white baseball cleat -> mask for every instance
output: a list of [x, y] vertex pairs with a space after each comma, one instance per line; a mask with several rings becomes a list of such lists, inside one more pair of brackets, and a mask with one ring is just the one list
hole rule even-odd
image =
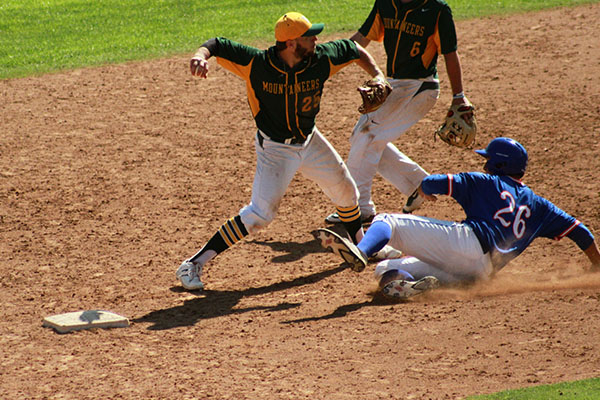
[[371, 256], [370, 255], [369, 260], [380, 261], [391, 259], [398, 259], [403, 257], [403, 253], [401, 251], [394, 248], [392, 246], [386, 245], [380, 250]]
[[362, 253], [360, 249], [349, 240], [342, 237], [331, 230], [320, 228], [315, 236], [316, 239], [320, 240], [321, 245], [339, 256], [346, 262], [353, 271], [360, 272], [367, 266], [367, 257]]
[[382, 288], [382, 292], [386, 297], [396, 299], [402, 299], [414, 296], [439, 287], [439, 280], [433, 276], [426, 276], [416, 281], [412, 281], [401, 279], [393, 280], [385, 284]]
[[204, 288], [204, 284], [202, 283], [200, 279], [202, 272], [202, 265], [197, 264], [190, 261], [186, 259], [179, 267], [176, 272], [176, 276], [180, 281], [183, 287], [188, 290], [200, 290]]

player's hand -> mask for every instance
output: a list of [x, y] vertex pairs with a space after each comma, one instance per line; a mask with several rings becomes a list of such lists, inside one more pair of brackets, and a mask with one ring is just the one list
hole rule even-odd
[[200, 78], [205, 78], [207, 77], [208, 69], [208, 62], [206, 59], [199, 57], [193, 57], [190, 61], [190, 68], [192, 75], [202, 77]]
[[469, 100], [465, 97], [461, 98], [455, 99], [453, 99], [451, 103], [451, 105], [470, 105], [470, 104]]
[[[461, 105], [472, 106], [472, 105], [469, 100], [465, 97], [457, 99], [453, 99], [451, 105]], [[474, 113], [472, 110], [471, 112], [465, 113], [462, 114], [462, 118], [468, 123], [466, 124], [472, 125], [473, 123]]]
[[425, 194], [420, 184], [417, 190], [418, 190], [418, 194], [425, 199], [431, 201], [437, 201], [437, 197], [435, 195]]

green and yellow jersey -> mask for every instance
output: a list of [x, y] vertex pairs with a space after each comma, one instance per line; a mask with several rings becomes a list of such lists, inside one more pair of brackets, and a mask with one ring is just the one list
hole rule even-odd
[[210, 49], [212, 55], [217, 57], [218, 63], [246, 81], [248, 101], [258, 129], [274, 139], [283, 140], [293, 138], [303, 141], [313, 130], [315, 125], [315, 118], [319, 111], [321, 98], [325, 81], [345, 66], [359, 58], [359, 53], [355, 43], [346, 39], [337, 40], [317, 45], [313, 56], [307, 57], [292, 69], [279, 57], [275, 46], [262, 50], [235, 42], [225, 38], [216, 38], [216, 46]]
[[387, 75], [392, 78], [403, 79], [416, 79], [423, 78], [433, 75], [437, 77], [437, 54], [447, 54], [457, 50], [457, 41], [455, 27], [450, 7], [443, 0], [414, 0], [404, 4], [399, 0], [376, 0], [372, 10], [363, 25], [359, 28], [359, 32], [369, 40], [383, 42], [387, 57]]

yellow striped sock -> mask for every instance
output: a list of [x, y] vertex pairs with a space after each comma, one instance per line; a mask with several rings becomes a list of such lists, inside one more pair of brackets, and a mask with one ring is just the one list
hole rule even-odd
[[352, 222], [360, 218], [361, 215], [359, 205], [354, 205], [356, 206], [346, 207], [336, 207], [337, 212], [342, 222]]
[[[242, 226], [240, 227], [236, 218], [231, 218], [225, 223], [220, 227], [218, 231], [224, 241], [227, 245], [229, 247], [240, 241], [243, 237], [247, 235], [245, 227]], [[241, 223], [241, 220], [238, 222]]]

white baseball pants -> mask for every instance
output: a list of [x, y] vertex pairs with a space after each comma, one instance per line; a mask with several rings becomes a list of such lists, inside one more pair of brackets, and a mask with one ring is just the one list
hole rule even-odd
[[316, 127], [311, 136], [302, 144], [283, 144], [270, 140], [265, 134], [258, 132], [263, 136], [262, 147], [257, 137], [254, 142], [257, 156], [256, 169], [252, 192], [251, 202], [240, 210], [240, 216], [249, 233], [253, 233], [265, 227], [275, 218], [282, 199], [290, 183], [297, 171], [307, 178], [316, 183], [336, 206], [345, 207], [355, 206], [358, 201], [358, 191], [349, 171], [340, 155], [319, 131]]
[[406, 214], [381, 214], [375, 217], [374, 222], [382, 221], [388, 224], [392, 229], [392, 235], [388, 245], [400, 250], [408, 256], [398, 259], [381, 261], [375, 268], [375, 277], [378, 281], [382, 274], [389, 270], [400, 269], [411, 273], [417, 280], [429, 275], [437, 277], [442, 284], [447, 284], [484, 279], [488, 279], [494, 271], [489, 253], [484, 253], [478, 240], [471, 227], [465, 224]]
[[425, 90], [416, 94], [424, 81], [408, 79], [390, 79], [393, 90], [385, 102], [379, 109], [372, 113], [362, 115], [355, 126], [350, 140], [351, 146], [347, 162], [348, 167], [356, 183], [360, 193], [359, 204], [363, 215], [376, 215], [375, 206], [371, 198], [371, 188], [374, 177], [377, 172], [401, 192], [409, 196], [413, 192], [428, 173], [391, 143], [398, 138], [427, 114], [434, 106], [439, 96], [439, 90]]

